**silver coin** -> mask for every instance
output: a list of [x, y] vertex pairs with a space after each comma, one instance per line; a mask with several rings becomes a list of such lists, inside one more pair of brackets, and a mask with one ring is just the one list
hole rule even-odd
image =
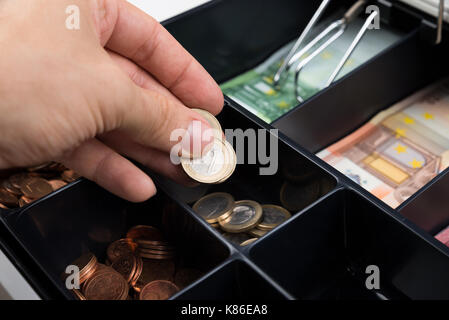
[[262, 223], [266, 224], [270, 224], [277, 225], [283, 223], [289, 217], [286, 217], [285, 213], [276, 208], [272, 206], [268, 207], [263, 206], [263, 218]]
[[195, 203], [193, 207], [194, 211], [204, 218], [207, 222], [212, 223], [216, 223], [219, 218], [226, 218], [230, 214], [234, 204], [234, 199], [230, 194], [217, 192], [210, 194], [202, 198]]
[[237, 205], [233, 210], [232, 216], [228, 223], [228, 224], [235, 225], [240, 225], [245, 223], [249, 221], [254, 218], [256, 214], [256, 210], [254, 207], [247, 205]]

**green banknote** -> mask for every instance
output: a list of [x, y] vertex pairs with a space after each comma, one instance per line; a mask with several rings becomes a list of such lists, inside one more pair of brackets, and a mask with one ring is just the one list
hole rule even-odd
[[[271, 123], [299, 104], [295, 97], [294, 78], [294, 71], [297, 64], [308, 55], [306, 54], [291, 68], [287, 77], [280, 88], [273, 87], [273, 77], [280, 66], [285, 56], [293, 45], [294, 41], [280, 49], [264, 62], [255, 68], [221, 84], [221, 88], [226, 95], [266, 122]], [[309, 63], [300, 73], [298, 92], [305, 101], [322, 89], [345, 52], [364, 23], [363, 19], [359, 18], [352, 22], [343, 35]], [[382, 25], [381, 29], [369, 29], [360, 43], [344, 66], [337, 79], [342, 77], [371, 58], [396, 42], [402, 35], [399, 31], [388, 29]], [[334, 21], [335, 17], [323, 22], [312, 31], [310, 38], [322, 31], [330, 22]]]

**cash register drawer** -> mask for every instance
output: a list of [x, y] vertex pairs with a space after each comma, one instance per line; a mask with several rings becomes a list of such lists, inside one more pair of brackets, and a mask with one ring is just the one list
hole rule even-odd
[[[141, 204], [132, 204], [113, 196], [91, 182], [81, 179], [21, 209], [0, 211], [1, 247], [43, 298], [75, 298], [60, 279], [65, 266], [86, 251], [91, 251], [102, 261], [108, 243], [123, 237], [130, 226], [138, 224], [154, 225], [164, 230], [173, 241], [184, 263], [203, 271], [202, 277], [176, 294], [172, 299], [449, 299], [449, 249], [432, 237], [437, 228], [449, 222], [449, 206], [445, 193], [448, 189], [448, 171], [435, 179], [397, 210], [392, 209], [315, 156], [315, 152], [338, 140], [367, 121], [370, 117], [430, 82], [449, 74], [449, 66], [442, 63], [449, 52], [446, 43], [435, 47], [429, 40], [432, 29], [421, 22], [420, 13], [402, 5], [385, 6], [386, 1], [382, 1], [388, 23], [403, 31], [404, 35], [398, 42], [270, 125], [257, 118], [227, 97], [224, 110], [218, 117], [223, 128], [262, 129], [266, 131], [278, 127], [279, 169], [275, 175], [259, 176], [259, 169], [265, 166], [258, 158], [255, 164], [239, 164], [233, 176], [223, 184], [203, 187], [203, 194], [220, 191], [231, 193], [236, 200], [248, 199], [264, 203], [280, 204], [281, 188], [291, 168], [298, 174], [309, 174], [311, 182], [319, 184], [319, 193], [305, 200], [302, 206], [292, 211], [292, 218], [247, 247], [234, 245], [194, 213], [185, 189], [150, 171], [159, 191], [155, 197]], [[211, 2], [167, 21], [165, 26], [211, 73], [219, 83], [257, 65], [285, 43], [295, 38], [321, 1], [272, 0], [254, 1], [228, 0]], [[374, 265], [380, 269], [380, 288], [371, 290], [366, 287], [367, 270]], [[333, 7], [348, 6], [350, 1], [340, 1]]]

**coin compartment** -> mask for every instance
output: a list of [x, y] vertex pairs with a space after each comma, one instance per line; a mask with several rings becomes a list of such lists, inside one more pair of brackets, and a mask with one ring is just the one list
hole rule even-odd
[[[60, 277], [65, 270], [66, 266], [72, 263], [76, 258], [89, 251], [95, 254], [104, 264], [107, 246], [112, 242], [124, 237], [131, 226], [139, 224], [146, 224], [158, 227], [177, 249], [177, 266], [198, 269], [205, 275], [231, 256], [230, 247], [218, 239], [206, 228], [199, 223], [181, 207], [162, 193], [141, 204], [133, 204], [120, 199], [87, 180], [82, 180], [70, 188], [55, 194], [44, 201], [39, 201], [19, 213], [6, 216], [4, 220], [20, 247], [32, 258], [36, 268], [42, 270], [44, 274], [38, 280], [50, 284], [51, 294], [68, 298], [74, 298], [66, 288]], [[44, 287], [37, 290], [48, 289]]]
[[[290, 223], [253, 245], [249, 252], [249, 258], [297, 299], [440, 299], [449, 298], [449, 277], [446, 270], [449, 266], [448, 256], [433, 245], [424, 241], [411, 228], [396, 217], [390, 216], [374, 205], [369, 205], [365, 199], [352, 191], [344, 189], [333, 192], [323, 201], [317, 204], [313, 208], [294, 218]], [[378, 266], [380, 283], [380, 289], [367, 290], [365, 282], [372, 271], [367, 272], [367, 266]]]
[[[241, 129], [243, 133], [253, 129], [255, 140], [244, 139], [244, 147], [241, 147], [242, 153], [238, 152], [239, 144], [236, 138], [228, 140], [237, 150], [237, 157], [239, 162], [234, 173], [226, 182], [219, 184], [199, 187], [196, 198], [185, 196], [185, 192], [191, 194], [192, 192], [158, 175], [156, 179], [164, 191], [179, 202], [184, 204], [188, 204], [192, 214], [202, 220], [191, 208], [195, 201], [208, 194], [215, 192], [225, 192], [231, 194], [235, 200], [252, 200], [262, 204], [272, 204], [282, 206], [289, 210], [293, 216], [319, 200], [336, 187], [338, 182], [336, 178], [331, 175], [325, 170], [315, 164], [305, 155], [292, 148], [280, 138], [273, 136], [273, 141], [268, 138], [271, 127], [264, 123], [242, 114], [229, 105], [225, 105], [221, 114], [217, 117], [221, 124], [223, 129]], [[278, 162], [276, 173], [271, 175], [260, 175], [260, 169], [268, 167], [264, 162], [249, 155], [249, 149], [256, 150], [255, 145], [259, 146], [260, 139], [267, 144], [266, 150], [270, 152], [270, 144], [277, 144], [277, 152], [273, 151], [277, 158], [273, 160]], [[221, 238], [221, 231], [210, 227]], [[285, 190], [290, 190], [287, 197]], [[289, 188], [284, 187], [288, 182]], [[235, 246], [241, 250], [239, 245]], [[308, 191], [309, 187], [313, 191]]]
[[289, 294], [285, 292], [282, 288], [278, 288], [275, 283], [265, 275], [261, 274], [247, 263], [240, 259], [236, 259], [228, 262], [204, 279], [190, 289], [178, 294], [175, 298], [179, 300], [241, 300], [245, 301], [258, 299], [267, 300], [281, 300], [290, 299]]

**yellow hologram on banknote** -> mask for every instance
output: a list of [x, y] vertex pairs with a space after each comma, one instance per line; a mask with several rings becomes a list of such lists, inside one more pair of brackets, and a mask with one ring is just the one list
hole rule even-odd
[[449, 166], [449, 78], [423, 89], [387, 109], [382, 111], [357, 130], [316, 154], [321, 158], [393, 208], [398, 206]]

